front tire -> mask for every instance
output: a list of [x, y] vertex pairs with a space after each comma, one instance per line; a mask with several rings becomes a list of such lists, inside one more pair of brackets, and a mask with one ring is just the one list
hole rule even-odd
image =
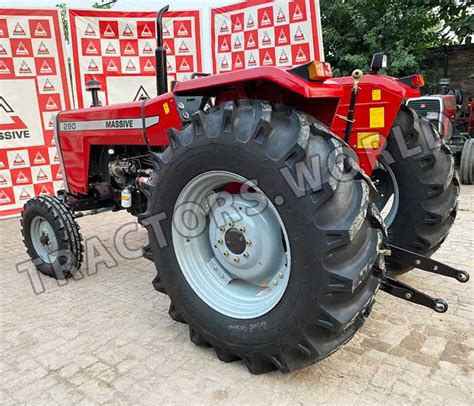
[[[158, 273], [154, 283], [170, 296], [171, 303], [169, 313], [174, 320], [188, 323], [191, 341], [197, 345], [212, 346], [220, 360], [226, 362], [242, 360], [252, 373], [263, 373], [276, 369], [286, 372], [307, 366], [329, 355], [354, 336], [370, 312], [381, 279], [376, 269], [384, 270], [383, 256], [378, 252], [383, 239], [383, 223], [373, 202], [376, 193], [370, 181], [351, 160], [342, 165], [342, 143], [318, 122], [308, 122], [307, 117], [287, 107], [254, 101], [230, 102], [207, 113], [198, 112], [193, 115], [193, 123], [180, 132], [170, 132], [170, 147], [164, 153], [154, 155], [156, 173], [143, 190], [149, 197], [148, 210], [138, 218], [148, 230], [152, 254]], [[255, 250], [249, 254], [260, 256], [256, 264], [239, 273], [224, 258], [214, 251], [224, 245], [231, 255], [241, 261], [246, 261], [244, 244], [239, 250], [239, 233], [221, 241], [213, 241], [214, 232], [229, 233], [225, 224], [212, 225], [213, 218], [209, 213], [219, 210], [221, 206], [206, 205], [206, 196], [222, 195], [235, 197], [237, 211], [253, 196], [253, 200], [268, 199], [269, 205], [262, 211], [271, 210], [265, 221], [255, 216], [256, 228], [250, 229], [252, 221], [244, 217], [245, 226], [239, 226], [241, 233], [255, 236]], [[201, 236], [183, 235], [177, 238], [177, 208], [186, 203], [196, 206], [194, 212], [207, 217], [207, 226]], [[274, 279], [272, 260], [283, 253], [289, 262]], [[307, 169], [320, 171], [320, 182], [298, 181], [300, 174]], [[280, 284], [287, 284], [270, 306], [258, 305]], [[224, 271], [226, 281], [236, 289], [227, 291], [213, 285], [220, 271]], [[195, 282], [200, 278], [208, 282], [216, 296], [209, 298], [204, 292], [206, 285]], [[242, 308], [226, 306], [232, 298], [241, 299]], [[280, 226], [266, 227], [273, 219], [281, 220]], [[237, 227], [237, 220], [230, 215], [229, 227]], [[343, 170], [353, 170], [354, 178], [347, 178]], [[245, 194], [238, 193], [243, 184], [247, 185]], [[237, 292], [247, 286], [246, 294], [239, 296]], [[214, 181], [200, 182], [215, 175]], [[265, 268], [266, 273], [259, 273], [260, 268]], [[281, 226], [281, 234], [274, 229]]]
[[468, 139], [465, 143], [463, 149], [460, 162], [460, 173], [461, 183], [468, 185], [472, 185], [474, 182], [474, 139]]
[[49, 196], [39, 196], [31, 199], [25, 204], [21, 215], [21, 222], [23, 241], [29, 255], [37, 269], [42, 273], [56, 279], [66, 279], [78, 271], [82, 264], [84, 247], [78, 225], [67, 205], [57, 197]]

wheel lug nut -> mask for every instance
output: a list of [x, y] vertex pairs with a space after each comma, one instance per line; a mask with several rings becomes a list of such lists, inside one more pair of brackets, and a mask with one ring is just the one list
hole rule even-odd
[[234, 257], [233, 261], [234, 259], [234, 262], [238, 263], [240, 261], [238, 257]]
[[229, 254], [226, 250], [223, 254], [225, 257], [229, 256]]
[[250, 255], [246, 252], [242, 255], [246, 258], [250, 257], [248, 256]]
[[252, 243], [251, 240], [247, 240], [246, 243], [247, 246], [251, 246]]
[[221, 239], [219, 239], [217, 240], [218, 244], [223, 244], [223, 240]]
[[281, 272], [280, 273], [279, 271], [278, 276], [281, 280], [284, 276], [285, 275]]
[[246, 231], [245, 227], [240, 227], [240, 232], [244, 233]]
[[233, 227], [234, 225], [234, 223], [233, 222], [229, 222], [228, 225], [229, 227]]
[[218, 229], [222, 232], [225, 232], [225, 227], [221, 227]]
[[278, 281], [277, 280], [273, 280], [272, 283], [274, 286], [278, 285]]

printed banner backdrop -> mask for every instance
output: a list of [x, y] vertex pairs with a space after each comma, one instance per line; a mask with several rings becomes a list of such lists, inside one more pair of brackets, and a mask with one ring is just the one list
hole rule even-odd
[[261, 66], [267, 66], [290, 67], [303, 64], [315, 59], [323, 61], [323, 54], [319, 10], [314, 0], [277, 1], [261, 0], [252, 0], [220, 8], [211, 9], [211, 32], [213, 56], [213, 67], [214, 73], [220, 73]]
[[[91, 94], [85, 91], [85, 83], [93, 77], [101, 82], [102, 90], [99, 95], [102, 104], [109, 104], [139, 100], [141, 96], [156, 96], [155, 65], [156, 31], [156, 12], [138, 12], [95, 10], [78, 10], [70, 9], [69, 13], [72, 47], [73, 51], [74, 87], [77, 108], [89, 107], [91, 103]], [[200, 11], [195, 11], [167, 12], [164, 19], [164, 44], [167, 49], [167, 55], [169, 80], [187, 80], [194, 71], [202, 71]]]
[[54, 194], [63, 184], [57, 152], [54, 144], [52, 118], [54, 113], [71, 107], [63, 45], [62, 26], [58, 10], [10, 9], [0, 8], [0, 200], [0, 217], [18, 214], [26, 201], [35, 195]]

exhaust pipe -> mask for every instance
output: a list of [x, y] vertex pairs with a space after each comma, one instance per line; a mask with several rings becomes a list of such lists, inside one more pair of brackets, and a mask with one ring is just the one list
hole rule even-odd
[[165, 13], [169, 10], [169, 4], [160, 10], [157, 17], [156, 22], [157, 46], [155, 51], [156, 69], [156, 77], [157, 95], [159, 96], [168, 92], [167, 67], [166, 55], [166, 51], [163, 45], [163, 17]]

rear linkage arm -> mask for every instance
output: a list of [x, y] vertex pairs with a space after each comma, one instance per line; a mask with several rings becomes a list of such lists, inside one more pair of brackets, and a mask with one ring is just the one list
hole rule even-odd
[[[462, 283], [469, 282], [470, 276], [466, 271], [459, 270], [445, 264], [424, 256], [396, 246], [388, 245], [388, 255], [392, 261], [400, 264], [417, 268], [421, 270], [456, 279]], [[384, 275], [380, 289], [392, 295], [417, 304], [430, 308], [439, 313], [445, 313], [448, 309], [448, 304], [442, 299], [438, 298], [434, 298], [395, 279]]]

